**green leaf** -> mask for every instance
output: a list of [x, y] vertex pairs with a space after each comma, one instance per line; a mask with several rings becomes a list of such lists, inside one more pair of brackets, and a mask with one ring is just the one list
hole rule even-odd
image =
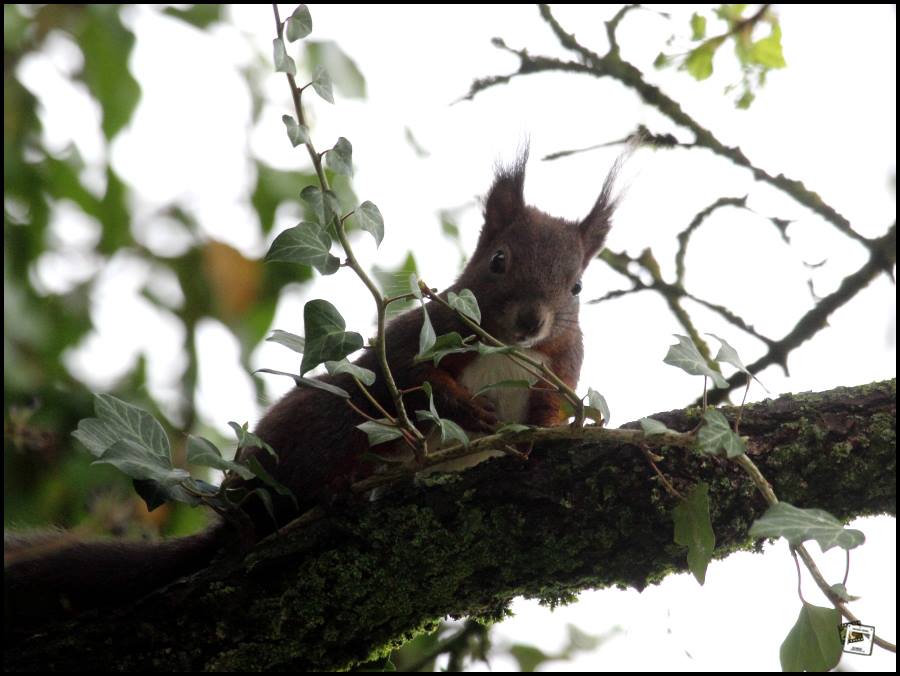
[[400, 429], [395, 426], [387, 424], [387, 419], [381, 419], [385, 422], [369, 421], [356, 426], [367, 435], [370, 447], [401, 438], [403, 435]]
[[532, 428], [526, 425], [515, 423], [509, 423], [502, 426], [495, 431], [499, 434], [504, 433], [513, 433], [526, 431]]
[[296, 75], [296, 67], [292, 58], [287, 54], [283, 40], [280, 37], [273, 40], [274, 61], [276, 72], [283, 72], [293, 76]]
[[271, 495], [268, 489], [264, 487], [259, 487], [251, 491], [242, 497], [241, 502], [242, 503], [254, 495], [258, 496], [273, 523], [277, 525], [278, 521], [275, 514], [275, 510]]
[[[594, 416], [589, 416], [597, 422], [603, 422], [608, 424], [610, 417], [608, 405], [603, 395], [589, 387], [588, 392], [588, 409], [596, 412]], [[597, 419], [596, 414], [600, 415], [602, 419]]]
[[728, 458], [734, 458], [746, 452], [745, 442], [731, 430], [730, 424], [721, 412], [715, 409], [708, 409], [703, 416], [704, 423], [698, 434], [698, 447], [704, 454], [717, 455], [720, 449], [725, 451]]
[[824, 553], [835, 546], [849, 551], [865, 542], [865, 535], [859, 530], [845, 528], [841, 522], [824, 510], [816, 509], [802, 509], [785, 502], [781, 502], [769, 507], [764, 515], [752, 525], [749, 536], [756, 538], [765, 537], [785, 537], [793, 547], [807, 540], [815, 539]]
[[97, 418], [87, 418], [79, 421], [77, 429], [71, 434], [89, 450], [91, 454], [98, 458], [102, 456], [104, 452], [120, 438], [103, 421]]
[[334, 192], [330, 191], [326, 191], [323, 196], [321, 189], [317, 186], [307, 186], [301, 192], [301, 198], [313, 209], [319, 222], [323, 228], [331, 225], [335, 217], [340, 215], [341, 210], [338, 199]]
[[373, 385], [376, 379], [376, 374], [370, 370], [352, 363], [345, 359], [338, 361], [326, 361], [325, 366], [329, 374], [336, 375], [344, 373], [348, 373], [367, 386]]
[[783, 68], [787, 65], [783, 55], [781, 40], [781, 31], [780, 26], [777, 22], [772, 25], [772, 31], [770, 35], [752, 44], [749, 53], [749, 60], [766, 68]]
[[740, 98], [736, 101], [736, 108], [744, 110], [749, 109], [752, 103], [755, 99], [755, 95], [749, 90], [745, 90]]
[[[180, 484], [164, 484], [151, 480], [133, 479], [132, 483], [137, 494], [145, 501], [148, 511], [152, 512], [157, 508], [167, 502], [180, 502], [192, 506], [196, 506], [204, 502], [200, 497], [187, 490]], [[187, 483], [198, 484], [197, 480], [191, 479]]]
[[557, 659], [556, 656], [548, 655], [538, 648], [534, 646], [522, 644], [515, 644], [509, 648], [509, 654], [517, 661], [518, 667], [518, 671], [525, 673], [534, 672], [545, 662]]
[[706, 18], [696, 13], [691, 16], [690, 24], [692, 32], [692, 37], [691, 39], [695, 41], [704, 39], [706, 34], [706, 28], [707, 22]]
[[781, 667], [784, 672], [826, 672], [836, 667], [840, 659], [842, 648], [839, 638], [838, 628], [841, 622], [841, 614], [835, 608], [823, 608], [804, 603], [797, 620], [780, 648]]
[[458, 295], [453, 292], [449, 292], [447, 300], [448, 304], [456, 310], [479, 324], [481, 323], [481, 314], [476, 297], [472, 291], [468, 289], [462, 289]]
[[419, 410], [415, 412], [418, 420], [427, 420], [437, 424], [440, 431], [441, 439], [441, 443], [444, 444], [450, 439], [454, 439], [460, 442], [468, 448], [469, 442], [468, 436], [460, 426], [454, 422], [448, 419], [441, 418], [434, 404], [432, 387], [429, 382], [424, 382], [422, 386], [428, 396], [429, 402], [429, 411]]
[[688, 548], [687, 560], [690, 570], [700, 584], [704, 585], [706, 572], [715, 547], [715, 538], [710, 521], [709, 508], [708, 484], [702, 483], [693, 488], [688, 496], [673, 509], [673, 516], [675, 527], [675, 542]]
[[316, 68], [311, 85], [320, 97], [330, 103], [334, 104], [332, 79], [324, 67], [319, 66]]
[[727, 363], [735, 367], [755, 380], [760, 384], [767, 393], [769, 392], [761, 382], [745, 367], [736, 350], [725, 340], [712, 333], [706, 333], [719, 341], [721, 345], [714, 361]]
[[462, 338], [458, 332], [452, 332], [436, 338], [430, 348], [424, 352], [416, 355], [413, 361], [420, 362], [432, 360], [436, 367], [444, 357], [450, 354], [464, 353], [474, 351], [476, 347], [464, 343]]
[[286, 34], [288, 41], [293, 42], [308, 36], [312, 31], [312, 21], [310, 13], [306, 5], [300, 4], [286, 21]]
[[413, 270], [409, 277], [409, 282], [410, 290], [417, 299], [421, 301], [423, 298], [422, 290], [419, 286], [419, 281], [416, 270]]
[[641, 428], [647, 436], [651, 436], [672, 431], [663, 423], [651, 418], [645, 417], [640, 420]]
[[476, 397], [491, 389], [500, 388], [511, 388], [528, 389], [531, 387], [531, 383], [527, 380], [519, 380], [514, 379], [510, 380], [506, 380], [500, 381], [486, 385], [471, 395]]
[[298, 353], [303, 354], [305, 347], [305, 341], [303, 337], [284, 331], [276, 329], [272, 331], [272, 335], [265, 339], [268, 342], [274, 342], [285, 346]]
[[355, 214], [357, 222], [362, 229], [370, 233], [374, 237], [377, 246], [380, 246], [384, 236], [384, 224], [382, 216], [377, 206], [373, 203], [369, 201], [365, 201], [356, 209]]
[[131, 439], [121, 439], [106, 450], [101, 458], [91, 464], [111, 464], [127, 475], [135, 479], [152, 480], [162, 484], [176, 484], [190, 478], [190, 474], [185, 470], [173, 467], [169, 457], [164, 458], [149, 452], [145, 445]]
[[431, 351], [436, 342], [436, 336], [428, 314], [424, 300], [422, 304], [423, 323], [420, 331], [419, 344], [419, 351], [416, 360], [424, 360], [425, 356]]
[[710, 39], [689, 52], [681, 68], [687, 70], [696, 80], [701, 81], [710, 77], [713, 71], [713, 57], [716, 51], [721, 44], [721, 39]]
[[328, 168], [338, 174], [350, 176], [352, 173], [352, 144], [344, 137], [339, 137], [334, 147], [327, 151], [325, 158]]
[[287, 133], [293, 147], [306, 143], [309, 137], [309, 131], [307, 127], [298, 123], [292, 115], [283, 115], [282, 119], [286, 127]]
[[320, 66], [324, 68], [331, 77], [333, 84], [333, 89], [348, 98], [366, 99], [366, 84], [364, 76], [354, 61], [333, 41], [308, 41], [305, 43], [307, 56], [306, 62], [310, 64], [315, 68]]
[[250, 455], [247, 459], [247, 465], [254, 475], [266, 484], [274, 489], [278, 494], [291, 499], [296, 509], [298, 507], [296, 498], [291, 490], [278, 481], [265, 469], [256, 456]]
[[690, 338], [681, 335], [675, 334], [680, 344], [670, 346], [663, 362], [679, 368], [692, 375], [703, 375], [712, 379], [716, 387], [726, 388], [728, 384], [721, 374], [710, 368]]
[[195, 27], [202, 29], [208, 28], [209, 26], [222, 20], [222, 13], [223, 5], [219, 4], [209, 4], [208, 3], [187, 5], [185, 9], [169, 7], [162, 11], [165, 14], [177, 18]]
[[672, 58], [664, 53], [660, 52], [655, 59], [653, 64], [655, 68], [660, 69], [670, 66], [672, 63]]
[[491, 346], [480, 342], [475, 345], [479, 354], [479, 355], [510, 354], [517, 352], [518, 348], [514, 346]]
[[228, 421], [229, 426], [235, 431], [239, 448], [259, 448], [265, 450], [277, 461], [279, 456], [271, 446], [256, 435], [248, 431], [248, 424], [245, 422], [242, 426], [233, 421]]
[[322, 390], [339, 397], [346, 399], [350, 398], [349, 392], [337, 386], [329, 384], [317, 379], [304, 377], [296, 374], [270, 369], [263, 368], [255, 371], [253, 373], [265, 373], [286, 376], [292, 378], [298, 387], [308, 387]]
[[[409, 277], [414, 277], [417, 270], [416, 260], [410, 251], [399, 266], [392, 269], [373, 266], [373, 274], [383, 293], [387, 297], [394, 297], [409, 293], [411, 290], [408, 285]], [[414, 304], [413, 300], [393, 301], [387, 308], [389, 315], [395, 315], [412, 308]], [[418, 292], [417, 286], [414, 292]]]
[[249, 469], [235, 462], [224, 459], [219, 450], [213, 443], [202, 437], [189, 435], [187, 445], [187, 459], [189, 463], [213, 468], [225, 471], [233, 471], [245, 479], [251, 479], [254, 475]]
[[306, 303], [304, 310], [304, 322], [306, 341], [306, 348], [301, 365], [301, 375], [325, 361], [338, 361], [363, 347], [363, 337], [358, 333], [345, 331], [346, 323], [336, 308], [328, 301], [317, 299]]
[[340, 268], [340, 259], [330, 254], [331, 238], [328, 234], [318, 223], [302, 222], [295, 226], [279, 234], [273, 242], [264, 259], [268, 262], [286, 262], [313, 266], [323, 275], [333, 274]]

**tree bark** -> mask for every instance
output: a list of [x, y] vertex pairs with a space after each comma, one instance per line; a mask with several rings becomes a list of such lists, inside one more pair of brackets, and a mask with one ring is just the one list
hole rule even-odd
[[[570, 440], [539, 445], [527, 461], [505, 456], [463, 473], [407, 483], [374, 500], [345, 505], [322, 519], [258, 546], [247, 557], [224, 560], [126, 607], [89, 613], [35, 631], [16, 630], [14, 618], [7, 617], [5, 663], [6, 670], [229, 670], [341, 670], [378, 657], [447, 615], [501, 618], [512, 598], [522, 595], [554, 603], [570, 599], [581, 589], [625, 585], [640, 589], [686, 567], [686, 553], [674, 544], [671, 511], [677, 501], [661, 485], [639, 446]], [[823, 508], [840, 519], [883, 513], [896, 514], [896, 380], [862, 386], [786, 396], [745, 407], [739, 431], [748, 438], [748, 452], [782, 499], [798, 506]], [[680, 492], [702, 481], [709, 485], [717, 557], [760, 546], [747, 538], [748, 529], [767, 507], [748, 478], [731, 462], [680, 448], [663, 448], [657, 466]], [[699, 422], [699, 408], [653, 415], [673, 429], [688, 431]], [[736, 409], [723, 409], [731, 421]]]

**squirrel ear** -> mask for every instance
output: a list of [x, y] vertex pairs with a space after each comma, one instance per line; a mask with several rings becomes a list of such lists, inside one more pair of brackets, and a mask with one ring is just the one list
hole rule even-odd
[[641, 139], [638, 137], [630, 142], [627, 148], [616, 160], [604, 182], [600, 195], [590, 212], [578, 226], [582, 243], [583, 257], [582, 267], [586, 268], [602, 247], [611, 226], [611, 218], [617, 206], [621, 195], [613, 195], [614, 185], [622, 165], [639, 144]]
[[527, 145], [520, 153], [515, 163], [510, 167], [499, 167], [496, 172], [494, 182], [485, 200], [485, 224], [482, 234], [493, 234], [503, 229], [524, 211], [524, 190], [525, 168], [529, 153]]

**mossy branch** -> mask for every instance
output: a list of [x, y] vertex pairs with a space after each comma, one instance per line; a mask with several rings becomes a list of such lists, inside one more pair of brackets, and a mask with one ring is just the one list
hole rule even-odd
[[[528, 462], [512, 457], [491, 461], [465, 473], [405, 484], [374, 501], [362, 500], [332, 510], [325, 517], [256, 548], [247, 558], [223, 561], [127, 607], [97, 611], [35, 631], [22, 626], [6, 627], [6, 669], [187, 670], [328, 670], [348, 668], [381, 655], [444, 616], [502, 617], [512, 597], [523, 595], [557, 603], [586, 588], [626, 585], [640, 589], [686, 567], [685, 555], [672, 545], [671, 507], [676, 503], [635, 443], [568, 440], [537, 444]], [[896, 511], [896, 382], [891, 381], [815, 394], [789, 395], [746, 407], [740, 430], [749, 437], [749, 454], [781, 498], [799, 506], [823, 508], [841, 519]], [[746, 533], [767, 506], [751, 481], [734, 465], [681, 448], [663, 448], [657, 466], [678, 491], [705, 480], [710, 486], [712, 524], [717, 536], [717, 556], [755, 547]], [[692, 408], [652, 416], [675, 430], [695, 427], [701, 411]], [[724, 409], [732, 421], [736, 410]]]

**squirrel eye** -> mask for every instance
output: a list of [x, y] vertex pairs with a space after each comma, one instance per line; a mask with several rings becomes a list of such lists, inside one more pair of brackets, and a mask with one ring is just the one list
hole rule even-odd
[[578, 296], [582, 289], [582, 284], [580, 280], [572, 287], [571, 291], [573, 295], [574, 296]]
[[490, 268], [491, 272], [498, 274], [504, 273], [506, 269], [506, 257], [503, 251], [497, 251], [493, 256], [490, 262]]

